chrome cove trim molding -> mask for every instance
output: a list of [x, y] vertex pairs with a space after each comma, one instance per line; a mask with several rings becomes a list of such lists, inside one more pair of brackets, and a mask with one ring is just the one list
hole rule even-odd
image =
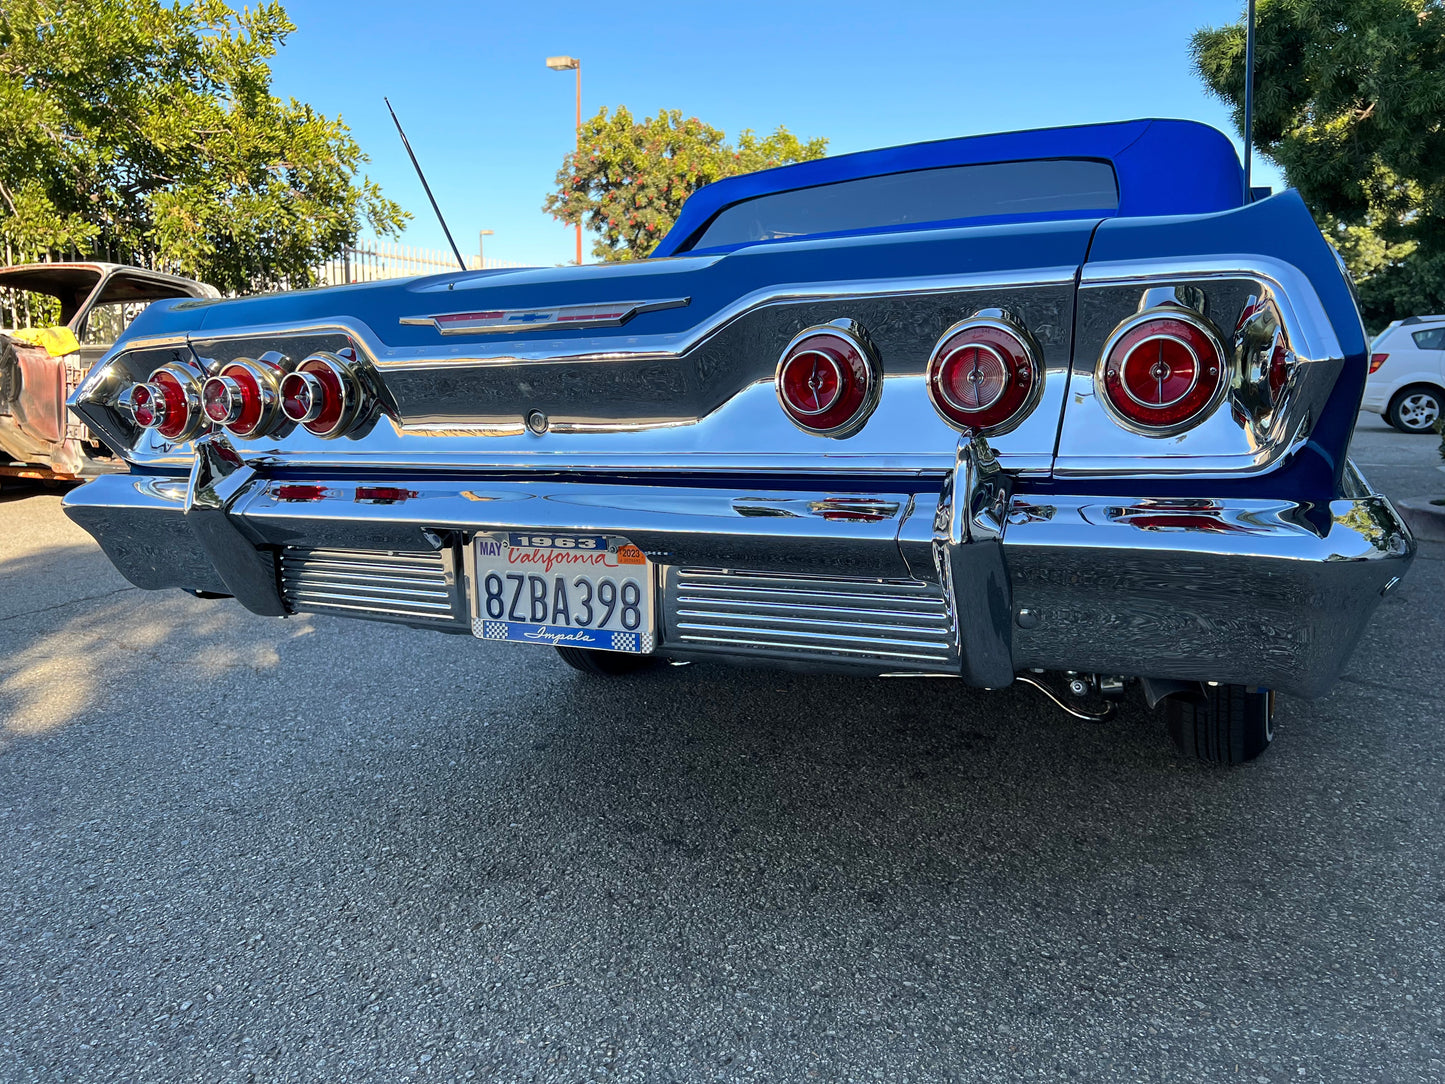
[[1343, 350], [1310, 279], [1292, 265], [1264, 256], [1242, 255], [1084, 264], [1076, 306], [1082, 311], [1091, 290], [1138, 284], [1142, 289], [1230, 280], [1252, 281], [1258, 285], [1257, 301], [1277, 315], [1294, 370], [1290, 381], [1265, 413], [1260, 410], [1249, 345], [1241, 335], [1227, 333], [1238, 313], [1212, 314], [1225, 329], [1227, 363], [1234, 369], [1223, 403], [1202, 421], [1180, 433], [1148, 434], [1117, 424], [1096, 384], [1097, 358], [1075, 355], [1053, 470], [1059, 478], [1126, 476], [1144, 479], [1178, 477], [1221, 478], [1266, 472], [1305, 443], [1344, 366]]
[[637, 314], [686, 306], [691, 302], [689, 297], [659, 300], [601, 303], [527, 309], [468, 311], [447, 313], [421, 317], [403, 317], [398, 320], [401, 325], [432, 326], [442, 335], [482, 334], [528, 331], [546, 327], [595, 328], [621, 326]]
[[[446, 368], [509, 364], [518, 361], [602, 362], [621, 359], [647, 360], [676, 358], [692, 349], [727, 324], [751, 310], [775, 304], [947, 293], [973, 289], [1012, 288], [1073, 284], [1077, 269], [1074, 265], [1013, 271], [826, 283], [782, 284], [762, 288], [743, 296], [683, 332], [629, 336], [622, 347], [616, 337], [539, 339], [513, 345], [504, 351], [478, 353], [476, 344], [459, 344], [452, 346], [388, 347], [366, 323], [347, 317], [318, 321], [287, 322], [192, 335], [192, 340], [210, 342], [340, 332], [351, 336], [379, 370]], [[140, 338], [124, 341], [124, 351], [177, 343], [174, 335], [148, 339]]]
[[1187, 282], [1214, 279], [1257, 279], [1273, 286], [1280, 299], [1280, 307], [1300, 351], [1311, 358], [1342, 358], [1343, 352], [1323, 305], [1308, 278], [1295, 266], [1266, 256], [1249, 254], [1232, 256], [1190, 257], [1128, 261], [1085, 263], [1080, 274], [1080, 289], [1099, 286], [1145, 283], [1160, 280]]

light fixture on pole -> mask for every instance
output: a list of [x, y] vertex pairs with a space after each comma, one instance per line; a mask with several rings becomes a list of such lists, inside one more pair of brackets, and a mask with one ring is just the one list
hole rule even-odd
[[[580, 153], [581, 101], [580, 59], [568, 56], [555, 56], [546, 58], [546, 66], [553, 71], [576, 70], [576, 152], [574, 156], [574, 169], [580, 165], [576, 158]], [[582, 225], [579, 217], [576, 227], [576, 264], [582, 265]]]
[[483, 245], [485, 237], [493, 235], [495, 231], [488, 229], [479, 230], [479, 270], [485, 270], [484, 250]]

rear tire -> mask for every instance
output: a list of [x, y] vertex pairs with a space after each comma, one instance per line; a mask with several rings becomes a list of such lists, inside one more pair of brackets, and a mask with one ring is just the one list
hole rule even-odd
[[1414, 385], [1401, 390], [1392, 400], [1386, 413], [1386, 420], [1396, 429], [1406, 433], [1423, 433], [1432, 431], [1445, 412], [1445, 393], [1441, 389], [1423, 385]]
[[1206, 686], [1204, 702], [1175, 697], [1165, 700], [1166, 718], [1170, 734], [1180, 753], [1211, 764], [1234, 765], [1246, 762], [1259, 756], [1272, 742], [1275, 701], [1273, 691], [1248, 691], [1243, 685]]
[[574, 669], [592, 676], [610, 677], [626, 675], [650, 667], [658, 661], [655, 656], [557, 646], [556, 650], [564, 662]]

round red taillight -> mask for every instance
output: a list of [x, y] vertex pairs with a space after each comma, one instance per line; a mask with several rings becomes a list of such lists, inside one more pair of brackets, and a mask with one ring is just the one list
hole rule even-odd
[[280, 385], [281, 409], [287, 418], [299, 424], [316, 436], [327, 437], [338, 435], [355, 415], [359, 399], [357, 384], [349, 366], [338, 355], [318, 354], [305, 359], [295, 370], [284, 377]]
[[170, 440], [184, 439], [193, 429], [195, 421], [193, 395], [189, 379], [185, 384], [171, 371], [161, 369], [151, 375], [151, 386], [160, 392], [157, 405], [161, 407], [155, 427], [160, 434]]
[[157, 404], [163, 400], [159, 389], [149, 384], [138, 384], [131, 390], [130, 409], [136, 424], [143, 428], [151, 428], [155, 426], [157, 418]]
[[276, 412], [278, 396], [270, 372], [245, 362], [234, 362], [223, 367], [219, 374], [207, 380], [202, 389], [202, 401], [206, 417], [241, 437], [259, 436], [268, 428]]
[[1102, 400], [1115, 419], [1128, 428], [1154, 435], [1168, 435], [1197, 422], [1216, 405], [1225, 386], [1223, 352], [1216, 334], [1192, 313], [1152, 310], [1135, 316], [1116, 329], [1106, 345], [1095, 376], [1103, 390]]
[[130, 407], [132, 415], [138, 425], [155, 431], [168, 440], [176, 442], [190, 440], [205, 422], [200, 407], [198, 373], [182, 364], [168, 364], [155, 370], [146, 383], [135, 385], [130, 392]]
[[927, 366], [927, 390], [934, 407], [943, 418], [959, 429], [987, 434], [999, 433], [1023, 418], [1036, 401], [1042, 386], [1042, 371], [1037, 349], [1027, 340], [1026, 333], [1007, 320], [975, 316], [948, 329], [935, 347]]
[[775, 376], [777, 394], [785, 412], [798, 427], [820, 435], [836, 437], [851, 435], [859, 429], [876, 404], [881, 388], [877, 357], [860, 330], [829, 325], [808, 329], [794, 338], [782, 355]]

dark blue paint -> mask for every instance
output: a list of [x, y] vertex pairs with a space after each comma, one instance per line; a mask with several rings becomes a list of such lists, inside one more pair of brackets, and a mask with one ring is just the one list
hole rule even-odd
[[688, 251], [688, 245], [719, 211], [730, 205], [762, 195], [871, 176], [950, 166], [1035, 159], [1082, 158], [1113, 162], [1120, 193], [1117, 216], [1130, 217], [1208, 213], [1240, 206], [1244, 199], [1243, 172], [1231, 142], [1219, 131], [1193, 121], [1146, 119], [1122, 122], [974, 136], [860, 152], [765, 170], [716, 182], [697, 191], [686, 203], [675, 224], [653, 253], [658, 258]]

